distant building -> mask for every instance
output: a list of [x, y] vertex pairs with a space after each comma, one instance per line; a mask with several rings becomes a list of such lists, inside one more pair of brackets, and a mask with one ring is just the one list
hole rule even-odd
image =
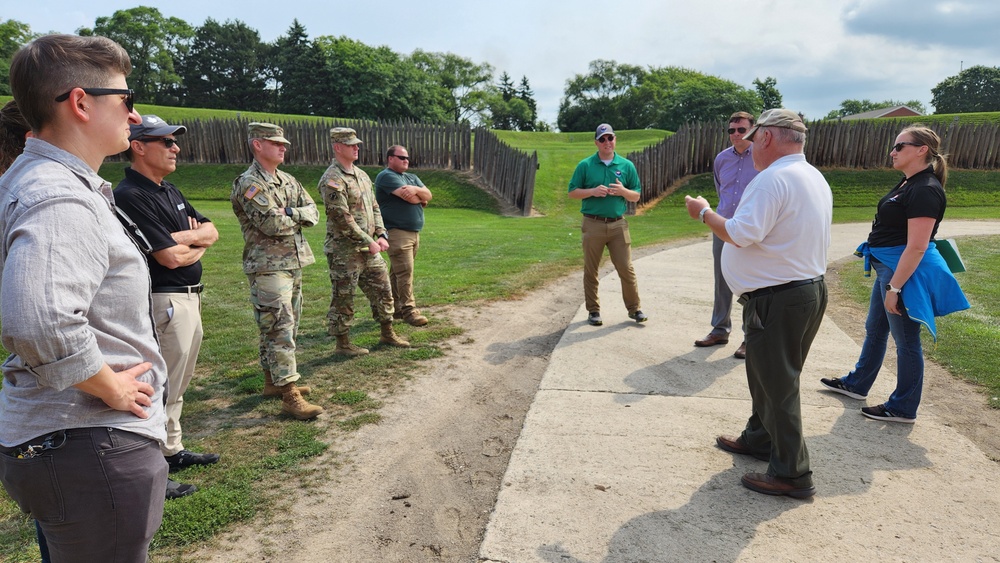
[[886, 118], [920, 116], [923, 114], [905, 105], [897, 105], [899, 106], [888, 107], [843, 117], [839, 119], [846, 120], [871, 119]]

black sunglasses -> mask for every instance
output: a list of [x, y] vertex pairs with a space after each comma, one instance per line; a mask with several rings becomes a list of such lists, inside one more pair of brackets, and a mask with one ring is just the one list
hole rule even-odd
[[408, 158], [410, 157], [406, 156], [390, 155], [400, 160], [407, 161], [410, 159]]
[[738, 132], [738, 133], [742, 134], [746, 133], [747, 129], [748, 128], [742, 127], [738, 127], [736, 128], [728, 128], [728, 134], [733, 134]]
[[914, 146], [916, 147], [923, 146], [922, 144], [910, 142], [899, 142], [892, 146], [890, 150], [897, 152], [901, 152], [905, 146]]
[[[120, 95], [124, 96], [123, 100], [130, 114], [134, 107], [134, 98], [135, 92], [131, 89], [94, 88], [81, 88], [86, 94], [94, 96], [116, 95]], [[55, 98], [54, 102], [62, 102], [67, 100], [73, 89]]]
[[607, 143], [613, 141], [615, 137], [610, 135], [601, 136], [598, 140], [599, 143]]
[[137, 139], [137, 140], [144, 143], [157, 142], [162, 142], [168, 150], [169, 149], [179, 145], [179, 142], [175, 139], [171, 138], [159, 137], [145, 137]]

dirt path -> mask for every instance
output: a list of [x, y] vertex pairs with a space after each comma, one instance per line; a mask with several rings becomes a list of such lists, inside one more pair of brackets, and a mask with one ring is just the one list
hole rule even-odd
[[[466, 331], [447, 345], [445, 357], [430, 362], [407, 389], [387, 399], [381, 424], [368, 426], [335, 443], [315, 465], [315, 472], [286, 497], [288, 505], [267, 521], [240, 526], [208, 548], [189, 555], [194, 561], [364, 562], [474, 562], [514, 444], [551, 353], [582, 301], [580, 274], [559, 280], [519, 300], [440, 311]], [[952, 425], [979, 445], [993, 460], [1000, 460], [1000, 412], [986, 408], [982, 394], [972, 386], [952, 379], [946, 372], [928, 362], [924, 403], [951, 419]], [[860, 344], [864, 312], [833, 291], [828, 315]], [[669, 248], [662, 246], [635, 253], [645, 255]], [[836, 272], [830, 274], [835, 288]]]
[[214, 561], [373, 562], [474, 561], [513, 446], [550, 355], [580, 303], [582, 282], [579, 274], [559, 280], [519, 300], [471, 308], [459, 307], [433, 313], [448, 316], [466, 332], [446, 345], [444, 357], [430, 362], [407, 389], [386, 400], [380, 424], [367, 426], [336, 443], [316, 464], [319, 474], [307, 480], [313, 484], [293, 493], [295, 502], [268, 521], [239, 526], [210, 548], [190, 555], [191, 560]]

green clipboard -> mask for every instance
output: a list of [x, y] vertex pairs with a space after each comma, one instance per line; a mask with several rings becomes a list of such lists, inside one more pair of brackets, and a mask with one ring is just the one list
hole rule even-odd
[[937, 249], [946, 262], [952, 273], [966, 272], [966, 268], [958, 250], [957, 244], [954, 239], [943, 239], [934, 241]]

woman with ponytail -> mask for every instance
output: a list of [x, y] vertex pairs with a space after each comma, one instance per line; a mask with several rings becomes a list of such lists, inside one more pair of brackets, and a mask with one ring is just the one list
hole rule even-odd
[[865, 337], [860, 357], [852, 371], [842, 378], [820, 380], [825, 389], [856, 399], [865, 399], [879, 372], [886, 352], [888, 335], [892, 334], [897, 350], [897, 386], [884, 404], [862, 408], [861, 414], [872, 419], [913, 424], [921, 398], [924, 369], [920, 329], [924, 325], [936, 340], [934, 317], [969, 308], [969, 304], [933, 241], [946, 209], [945, 185], [947, 178], [947, 159], [940, 151], [940, 137], [928, 127], [915, 125], [906, 128], [897, 136], [889, 154], [894, 168], [905, 175], [880, 201], [868, 240], [860, 246], [857, 253], [865, 258], [865, 276], [873, 266], [877, 277], [872, 290]]

